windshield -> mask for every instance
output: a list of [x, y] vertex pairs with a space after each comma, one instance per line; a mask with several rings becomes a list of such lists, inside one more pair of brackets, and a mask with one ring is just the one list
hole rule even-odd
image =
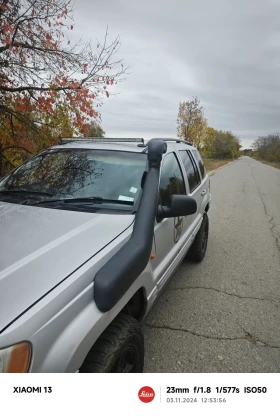
[[53, 149], [42, 153], [34, 157], [13, 172], [0, 182], [0, 192], [5, 192], [20, 191], [45, 198], [83, 198], [96, 197], [113, 200], [136, 202], [141, 189], [141, 180], [146, 167], [146, 155], [141, 153], [124, 152], [103, 150], [79, 149]]

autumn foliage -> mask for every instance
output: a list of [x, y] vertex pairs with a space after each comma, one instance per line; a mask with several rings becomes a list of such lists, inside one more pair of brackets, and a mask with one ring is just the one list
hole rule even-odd
[[72, 0], [0, 0], [0, 156], [0, 170], [4, 159], [11, 161], [3, 149], [16, 151], [20, 159], [23, 149], [32, 153], [56, 140], [59, 135], [70, 135], [84, 132], [91, 121], [100, 122], [100, 116], [98, 109], [102, 104], [102, 97], [109, 97], [109, 87], [119, 81], [125, 72], [122, 61], [113, 59], [120, 45], [118, 37], [109, 44], [107, 31], [102, 42], [95, 41], [95, 52], [90, 42], [84, 43], [80, 41], [74, 44], [69, 37], [70, 32], [74, 29], [72, 4]]
[[216, 130], [208, 125], [207, 119], [205, 118], [203, 108], [198, 97], [193, 97], [192, 99], [180, 102], [178, 111], [177, 124], [178, 137], [191, 142], [195, 146], [199, 149], [204, 158], [210, 158], [229, 159], [239, 157], [241, 147], [239, 139], [232, 132], [228, 131]]
[[208, 126], [206, 118], [204, 116], [202, 105], [200, 104], [200, 100], [195, 96], [192, 100], [184, 101], [179, 103], [179, 108], [177, 122], [177, 128], [179, 137], [192, 142], [196, 147], [201, 148], [206, 140]]

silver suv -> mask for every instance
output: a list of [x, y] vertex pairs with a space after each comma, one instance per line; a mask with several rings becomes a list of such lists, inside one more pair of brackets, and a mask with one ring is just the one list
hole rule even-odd
[[207, 213], [210, 205], [210, 181], [198, 151], [190, 143], [175, 139], [152, 139], [146, 144], [140, 139], [105, 139], [76, 138], [63, 140], [60, 144], [41, 152], [21, 165], [0, 181], [0, 372], [142, 372], [144, 364], [144, 345], [141, 325], [163, 288], [186, 255], [194, 261], [202, 261], [206, 251], [209, 225]]

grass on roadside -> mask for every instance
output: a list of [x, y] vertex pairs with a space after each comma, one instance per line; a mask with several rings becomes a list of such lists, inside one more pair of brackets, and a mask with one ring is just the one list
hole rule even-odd
[[280, 162], [270, 162], [265, 160], [255, 159], [262, 163], [266, 164], [275, 168], [280, 169]]
[[203, 159], [206, 169], [206, 171], [209, 172], [218, 168], [232, 161], [231, 159], [211, 159], [205, 158]]

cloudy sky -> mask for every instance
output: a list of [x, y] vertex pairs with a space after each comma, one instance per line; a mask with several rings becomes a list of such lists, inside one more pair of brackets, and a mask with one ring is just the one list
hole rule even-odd
[[121, 47], [118, 56], [124, 58], [124, 64], [130, 64], [129, 74], [124, 82], [117, 85], [118, 95], [107, 98], [101, 110], [102, 116], [102, 126], [108, 137], [176, 137], [176, 121], [179, 102], [197, 96], [201, 101], [209, 125], [217, 129], [230, 130], [240, 137], [243, 147], [249, 147], [255, 138], [262, 134], [280, 131], [280, 0], [115, 0], [75, 0], [75, 33], [85, 40], [98, 38], [102, 40], [108, 24], [110, 39], [120, 35], [121, 39]]

